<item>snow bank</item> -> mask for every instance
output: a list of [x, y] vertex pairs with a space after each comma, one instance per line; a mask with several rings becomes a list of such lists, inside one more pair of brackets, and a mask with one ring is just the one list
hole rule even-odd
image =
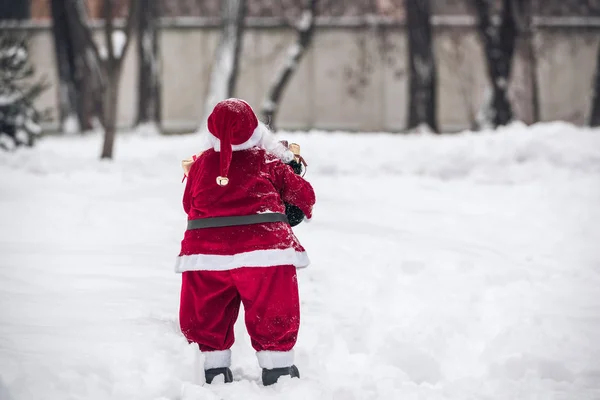
[[469, 133], [440, 137], [425, 135], [403, 136], [313, 132], [281, 134], [281, 138], [299, 143], [309, 164], [307, 176], [316, 189], [317, 203], [313, 220], [294, 229], [313, 262], [298, 275], [302, 302], [302, 325], [295, 355], [302, 377], [267, 388], [260, 386], [260, 372], [241, 315], [236, 325], [236, 342], [233, 348], [234, 384], [203, 386], [198, 354], [180, 333], [177, 320], [180, 277], [172, 271], [186, 222], [181, 208], [181, 159], [197, 152], [197, 135], [175, 137], [118, 135], [114, 162], [100, 161], [101, 136], [43, 138], [35, 148], [0, 154], [0, 395], [1, 400], [58, 399], [174, 400], [223, 399], [357, 400], [362, 399], [560, 399], [595, 400], [600, 398], [600, 299], [597, 292], [600, 285], [600, 159], [599, 132], [560, 124], [543, 124], [527, 129], [517, 124], [498, 132]]
[[595, 173], [600, 171], [600, 129], [583, 129], [565, 123], [537, 124], [531, 128], [518, 124], [495, 131], [467, 132], [451, 136], [423, 135], [354, 134], [314, 132], [309, 135], [298, 135], [297, 140], [301, 143], [307, 158], [311, 163], [311, 171], [323, 174], [340, 175], [358, 174], [363, 175], [414, 175], [445, 179], [458, 179], [469, 178], [478, 180], [505, 181], [527, 180], [554, 174], [569, 174], [581, 172]]
[[[122, 55], [127, 40], [127, 36], [123, 30], [115, 30], [112, 34], [112, 42], [114, 54], [115, 58], [119, 59]], [[108, 58], [108, 49], [105, 43], [98, 46], [98, 51], [101, 58], [105, 60]]]
[[[553, 177], [556, 173], [561, 176], [600, 172], [600, 129], [581, 128], [565, 123], [539, 124], [529, 128], [518, 123], [496, 131], [466, 132], [460, 134], [439, 136], [434, 134], [392, 135], [385, 133], [355, 133], [315, 131], [307, 132], [280, 132], [279, 139], [298, 142], [309, 164], [310, 174], [342, 176], [352, 175], [369, 176], [391, 175], [418, 176], [447, 180], [458, 180], [465, 179], [501, 183], [507, 183]], [[24, 150], [15, 156], [0, 158], [0, 165], [26, 168], [41, 173], [85, 168], [98, 169], [94, 159], [101, 139], [99, 135], [73, 139], [52, 138], [41, 144], [45, 151]], [[145, 138], [126, 134], [119, 137], [120, 142], [116, 147], [116, 164], [128, 165], [151, 159], [155, 163], [158, 156], [165, 166], [171, 166], [174, 160], [179, 160], [197, 152], [200, 139], [198, 135], [177, 136], [172, 138], [160, 137], [150, 141]], [[58, 156], [58, 152], [70, 154], [68, 158]], [[70, 149], [64, 149], [66, 140]]]

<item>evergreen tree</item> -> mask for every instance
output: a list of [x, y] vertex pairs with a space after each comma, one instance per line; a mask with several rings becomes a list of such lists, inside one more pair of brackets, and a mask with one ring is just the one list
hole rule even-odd
[[43, 79], [34, 80], [35, 71], [29, 60], [26, 38], [22, 35], [0, 32], [0, 148], [7, 150], [12, 150], [21, 145], [33, 146], [35, 136], [42, 132], [39, 124], [46, 116], [47, 112], [38, 110], [33, 102], [49, 87]]

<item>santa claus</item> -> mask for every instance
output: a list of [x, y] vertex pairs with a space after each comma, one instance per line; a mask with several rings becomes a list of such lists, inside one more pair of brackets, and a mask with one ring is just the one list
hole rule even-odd
[[222, 373], [226, 382], [233, 381], [230, 349], [234, 342], [234, 325], [242, 302], [244, 306], [246, 327], [261, 367], [263, 385], [273, 384], [282, 376], [300, 377], [292, 352], [297, 339], [300, 322], [298, 288], [296, 269], [309, 266], [308, 256], [293, 232], [285, 213], [287, 203], [298, 207], [307, 218], [311, 219], [315, 196], [314, 189], [287, 164], [295, 155], [274, 139], [266, 127], [258, 122], [256, 115], [248, 103], [239, 99], [227, 99], [217, 104], [208, 119], [209, 148], [185, 163], [187, 181], [183, 197], [183, 207], [188, 217], [188, 223], [175, 268], [182, 276], [180, 308], [180, 327], [189, 342], [197, 343], [205, 358], [204, 370], [207, 384]]

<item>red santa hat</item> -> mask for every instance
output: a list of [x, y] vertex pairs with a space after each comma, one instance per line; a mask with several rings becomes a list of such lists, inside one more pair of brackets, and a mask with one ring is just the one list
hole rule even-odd
[[220, 152], [220, 176], [217, 177], [217, 183], [221, 186], [225, 186], [229, 183], [228, 174], [232, 156], [232, 151], [248, 149], [259, 144], [262, 137], [262, 131], [258, 127], [258, 120], [252, 108], [247, 102], [235, 98], [231, 98], [220, 102], [216, 105], [208, 119], [208, 131], [219, 141], [214, 145], [215, 150]]

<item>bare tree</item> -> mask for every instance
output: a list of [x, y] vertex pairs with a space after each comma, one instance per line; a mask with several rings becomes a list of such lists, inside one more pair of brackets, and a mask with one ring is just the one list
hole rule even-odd
[[244, 26], [244, 21], [246, 13], [246, 0], [221, 0], [221, 8], [222, 22], [221, 35], [216, 51], [209, 82], [209, 91], [205, 103], [203, 121], [206, 121], [214, 106], [220, 101], [233, 96], [235, 89], [239, 63], [239, 56], [242, 46]]
[[51, 5], [53, 34], [55, 50], [55, 56], [58, 74], [58, 96], [60, 125], [63, 132], [71, 134], [79, 133], [81, 125], [79, 119], [81, 114], [80, 99], [80, 89], [77, 84], [76, 79], [77, 75], [76, 68], [76, 51], [74, 47], [74, 42], [69, 27], [69, 22], [66, 9], [66, 3], [62, 0], [52, 0]]
[[532, 124], [540, 121], [540, 114], [539, 87], [537, 76], [537, 58], [533, 25], [533, 0], [512, 0], [513, 11], [518, 33], [516, 45], [516, 51], [525, 62], [526, 69], [525, 90], [526, 96], [531, 109], [525, 111], [525, 119]]
[[513, 111], [508, 96], [508, 89], [512, 66], [512, 62], [517, 35], [517, 30], [513, 10], [513, 0], [474, 0], [474, 5], [479, 18], [479, 34], [483, 42], [487, 61], [487, 68], [492, 90], [485, 112], [485, 116], [494, 127], [508, 124], [513, 118]]
[[592, 106], [590, 118], [590, 126], [595, 127], [600, 126], [600, 44], [598, 47], [598, 51], [596, 69], [596, 73], [594, 89], [594, 93], [592, 102]]
[[68, 12], [72, 14], [71, 21], [73, 21], [74, 34], [82, 41], [82, 50], [88, 67], [98, 79], [100, 84], [98, 89], [101, 94], [102, 104], [101, 122], [104, 130], [104, 142], [100, 158], [112, 158], [116, 128], [120, 79], [123, 63], [137, 19], [139, 0], [129, 0], [129, 12], [124, 30], [115, 30], [114, 22], [115, 0], [104, 0], [103, 14], [104, 18], [104, 26], [105, 48], [100, 48], [93, 39], [92, 32], [89, 25], [84, 0], [69, 0]]
[[161, 120], [161, 88], [158, 31], [158, 1], [147, 1], [139, 12], [137, 49], [139, 62], [138, 87], [138, 110], [137, 123], [138, 127], [145, 131], [158, 133]]
[[297, 36], [296, 42], [289, 47], [285, 60], [280, 66], [268, 90], [262, 106], [262, 113], [265, 122], [270, 125], [273, 130], [276, 130], [276, 119], [282, 96], [288, 84], [307, 50], [310, 46], [314, 32], [316, 12], [318, 3], [318, 0], [309, 0], [304, 2], [304, 8], [300, 20], [296, 26]]
[[86, 49], [84, 37], [77, 34], [79, 25], [77, 21], [78, 15], [71, 4], [62, 0], [52, 0], [51, 5], [55, 51], [55, 57], [59, 80], [59, 104], [61, 127], [65, 133], [76, 133], [94, 128], [93, 121], [102, 114], [102, 101], [101, 103], [99, 76], [90, 69], [86, 59]]
[[435, 59], [433, 49], [432, 30], [430, 20], [431, 12], [429, 0], [406, 0], [406, 12], [408, 35], [409, 63], [409, 80], [408, 123], [407, 128], [411, 130], [426, 126], [428, 130], [439, 132], [436, 118], [436, 90], [437, 76]]

